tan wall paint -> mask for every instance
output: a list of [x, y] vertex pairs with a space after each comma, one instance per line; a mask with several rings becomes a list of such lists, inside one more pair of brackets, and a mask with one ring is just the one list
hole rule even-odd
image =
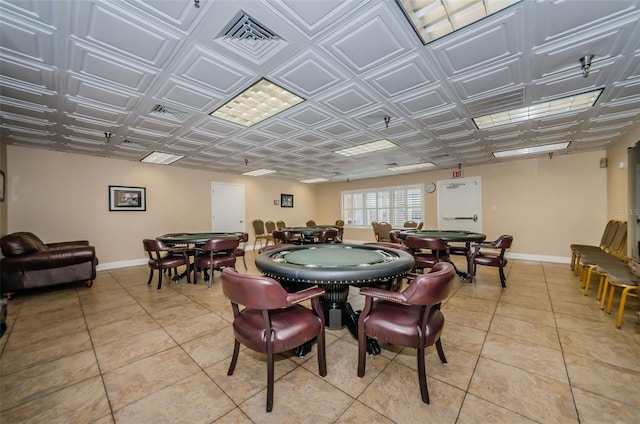
[[[640, 124], [630, 130], [617, 142], [607, 148], [608, 167], [607, 168], [608, 181], [607, 188], [607, 204], [609, 219], [613, 219], [624, 220], [630, 222], [635, 222], [637, 217], [629, 214], [629, 210], [635, 208], [629, 204], [628, 182], [627, 149], [635, 145], [636, 142], [640, 141]], [[630, 228], [629, 237], [627, 243], [627, 251], [632, 257], [636, 255], [637, 238], [640, 233]], [[624, 168], [619, 168], [622, 162]]]
[[[253, 236], [252, 219], [274, 220], [283, 219], [290, 225], [303, 225], [308, 218], [315, 215], [316, 199], [314, 186], [273, 179], [245, 177], [227, 174], [81, 155], [11, 146], [7, 147], [8, 161], [8, 232], [31, 231], [47, 242], [87, 238], [96, 247], [101, 264], [140, 259], [145, 256], [141, 242], [143, 238], [152, 238], [165, 233], [187, 231], [211, 231], [211, 200], [210, 189], [212, 181], [245, 184], [246, 232]], [[147, 187], [147, 212], [109, 212], [108, 207], [108, 185], [119, 185]], [[294, 208], [284, 208], [274, 205], [274, 200], [280, 200], [280, 193], [294, 194]]]
[[[7, 145], [7, 230], [2, 233], [24, 230], [33, 231], [47, 242], [75, 238], [87, 238], [99, 248], [102, 263], [139, 259], [142, 255], [139, 240], [168, 232], [187, 231], [207, 231], [210, 227], [210, 182], [215, 181], [245, 184], [247, 231], [251, 234], [250, 220], [256, 218], [286, 221], [288, 225], [303, 225], [307, 219], [314, 219], [319, 223], [332, 223], [340, 217], [340, 190], [417, 184], [451, 178], [451, 170], [441, 170], [356, 181], [318, 185], [305, 185], [270, 179], [249, 178], [212, 172], [24, 148]], [[598, 243], [609, 210], [626, 206], [626, 181], [611, 164], [637, 140], [640, 129], [636, 128], [608, 150], [610, 168], [603, 170], [598, 165], [605, 152], [555, 156], [463, 168], [465, 177], [478, 176], [482, 178], [484, 231], [490, 239], [508, 231], [516, 237], [512, 253], [521, 254], [567, 257], [570, 242]], [[107, 212], [107, 186], [111, 184], [147, 186], [147, 213]], [[425, 194], [425, 227], [437, 227], [436, 194]], [[370, 241], [374, 238], [371, 229], [347, 229], [344, 237], [349, 240]], [[281, 193], [295, 194], [295, 209], [273, 206], [273, 200], [279, 200]]]
[[[605, 156], [604, 151], [570, 155], [556, 155], [551, 159], [545, 157], [463, 168], [464, 177], [481, 176], [482, 196], [483, 231], [490, 240], [507, 233], [514, 235], [514, 243], [511, 250], [512, 254], [551, 256], [564, 258], [569, 255], [569, 243], [598, 243], [607, 218], [606, 193], [607, 171], [599, 167], [600, 158]], [[318, 214], [322, 220], [329, 221], [340, 214], [340, 191], [345, 190], [417, 184], [451, 178], [452, 170], [439, 170], [397, 176], [322, 185], [318, 187], [318, 195], [324, 200], [318, 206]], [[425, 194], [425, 228], [437, 228], [437, 194]], [[372, 229], [356, 229], [346, 228], [345, 239], [374, 241]]]

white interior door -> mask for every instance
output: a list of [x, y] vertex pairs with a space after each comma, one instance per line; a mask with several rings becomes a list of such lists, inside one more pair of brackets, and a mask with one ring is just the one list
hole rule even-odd
[[468, 178], [463, 178], [437, 181], [438, 203], [438, 223], [439, 229], [448, 230], [463, 230], [477, 232], [482, 232], [482, 218], [481, 211], [482, 207], [481, 194], [481, 181], [480, 177], [472, 177]]
[[244, 185], [240, 184], [231, 184], [229, 183], [211, 182], [212, 198], [211, 202], [212, 220], [212, 232], [246, 232], [245, 225], [245, 200]]

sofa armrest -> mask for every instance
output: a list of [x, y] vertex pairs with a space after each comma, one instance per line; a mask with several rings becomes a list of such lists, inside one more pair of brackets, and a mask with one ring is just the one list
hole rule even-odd
[[46, 246], [50, 249], [70, 248], [77, 247], [82, 247], [89, 246], [89, 241], [87, 240], [79, 240], [75, 241], [67, 241], [63, 242], [47, 243]]
[[89, 262], [97, 263], [94, 246], [81, 246], [83, 247], [60, 248], [38, 252], [33, 252], [28, 254], [10, 257], [6, 257], [2, 259], [2, 271], [7, 273], [14, 272], [23, 272], [61, 267]]

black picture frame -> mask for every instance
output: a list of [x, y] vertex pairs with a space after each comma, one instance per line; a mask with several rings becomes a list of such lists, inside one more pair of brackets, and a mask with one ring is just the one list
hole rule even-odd
[[121, 186], [109, 185], [109, 211], [146, 211], [146, 188], [144, 187]]
[[286, 208], [293, 208], [294, 206], [294, 196], [291, 194], [281, 194], [280, 205], [281, 207]]

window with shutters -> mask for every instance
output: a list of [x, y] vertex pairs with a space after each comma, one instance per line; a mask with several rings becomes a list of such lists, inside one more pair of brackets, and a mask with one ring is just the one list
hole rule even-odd
[[423, 221], [423, 192], [422, 185], [347, 191], [341, 192], [342, 203], [341, 201], [342, 217], [346, 226], [369, 226], [373, 221], [390, 223], [395, 228], [401, 228], [405, 222], [410, 220], [417, 222]]

